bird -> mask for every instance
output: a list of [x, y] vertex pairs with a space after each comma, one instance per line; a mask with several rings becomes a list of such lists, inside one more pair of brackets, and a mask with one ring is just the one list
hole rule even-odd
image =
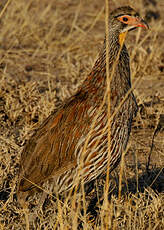
[[[107, 172], [108, 156], [108, 121], [110, 118], [110, 156], [109, 171], [112, 172], [118, 165], [121, 159], [122, 154], [126, 149], [131, 130], [132, 121], [136, 114], [138, 109], [136, 99], [133, 93], [131, 84], [130, 71], [130, 58], [124, 42], [127, 32], [139, 27], [148, 28], [148, 24], [140, 17], [139, 13], [129, 6], [122, 6], [112, 11], [109, 16], [108, 55], [106, 50], [107, 40], [105, 34], [104, 42], [98, 57], [91, 71], [87, 76], [79, 87], [74, 95], [67, 99], [47, 117], [26, 143], [22, 152], [20, 160], [19, 179], [17, 193], [19, 197], [26, 197], [34, 192], [37, 187], [41, 187], [44, 183], [51, 183], [58, 194], [62, 194], [83, 183], [85, 184], [96, 179], [99, 176]], [[107, 79], [106, 68], [106, 57], [108, 57], [109, 79]], [[110, 95], [110, 117], [108, 117], [108, 105], [107, 95]], [[110, 84], [110, 91], [106, 91], [108, 84]]]

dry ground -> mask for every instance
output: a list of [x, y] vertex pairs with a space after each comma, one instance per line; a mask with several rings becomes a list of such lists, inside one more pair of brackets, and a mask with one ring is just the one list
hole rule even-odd
[[[152, 0], [126, 1], [122, 0], [110, 1], [110, 8], [112, 9], [120, 5], [129, 4], [139, 10], [142, 16], [146, 16], [151, 29], [147, 31], [139, 30], [128, 34], [127, 45], [131, 56], [132, 78], [135, 93], [139, 106], [139, 112], [134, 122], [131, 136], [125, 160], [122, 189], [122, 196], [118, 199], [118, 181], [119, 167], [112, 175], [111, 190], [107, 210], [103, 209], [103, 194], [101, 194], [103, 183], [103, 178], [98, 179], [96, 183], [88, 186], [86, 201], [79, 197], [77, 210], [68, 208], [67, 204], [61, 209], [62, 204], [50, 196], [35, 220], [29, 224], [29, 219], [25, 217], [25, 212], [21, 209], [16, 197], [16, 186], [20, 155], [25, 142], [32, 133], [53, 110], [67, 97], [74, 93], [78, 86], [90, 71], [100, 49], [103, 40], [105, 28], [104, 15], [105, 1], [81, 0], [46, 0], [38, 1], [15, 0], [11, 1], [4, 0], [0, 1], [0, 229], [57, 229], [136, 229], [164, 229], [164, 172], [163, 168], [164, 162], [164, 29], [164, 0]], [[95, 188], [97, 183], [101, 193], [97, 195]], [[155, 131], [153, 146], [152, 140]], [[38, 201], [36, 197], [32, 202]]]

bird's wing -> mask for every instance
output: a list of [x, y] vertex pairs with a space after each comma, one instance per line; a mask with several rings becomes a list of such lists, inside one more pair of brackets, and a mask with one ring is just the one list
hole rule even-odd
[[53, 176], [58, 176], [63, 173], [63, 172], [76, 166], [76, 159], [74, 153], [75, 148], [78, 141], [81, 136], [85, 133], [86, 129], [89, 125], [86, 124], [91, 122], [88, 117], [86, 111], [86, 104], [80, 100], [72, 100], [53, 114], [49, 116], [43, 124], [30, 139], [26, 145], [22, 153], [21, 160], [21, 170], [20, 174], [21, 176], [19, 188], [20, 191], [25, 191], [31, 189], [35, 184], [39, 184], [47, 180]]

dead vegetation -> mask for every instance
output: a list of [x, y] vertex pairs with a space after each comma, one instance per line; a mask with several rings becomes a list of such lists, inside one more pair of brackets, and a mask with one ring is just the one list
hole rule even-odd
[[[104, 204], [103, 191], [105, 178], [99, 178], [93, 183], [86, 186], [86, 196], [78, 195], [70, 200], [66, 200], [61, 197], [57, 198], [52, 194], [45, 202], [42, 210], [38, 210], [37, 216], [34, 221], [30, 221], [31, 214], [27, 217], [17, 201], [16, 188], [20, 155], [25, 142], [46, 117], [67, 97], [73, 94], [89, 72], [96, 58], [102, 43], [105, 29], [104, 14], [105, 2], [89, 0], [77, 1], [66, 0], [62, 1], [32, 0], [27, 1], [23, 0], [11, 1], [3, 0], [0, 4], [0, 110], [0, 212], [0, 229], [137, 229], [164, 229], [164, 172], [163, 168], [164, 162], [164, 123], [163, 119], [164, 109], [164, 46], [163, 41], [164, 37], [163, 12], [164, 7], [163, 0], [124, 1], [125, 0], [110, 1], [111, 9], [121, 5], [128, 4], [139, 10], [144, 17], [145, 14], [151, 28], [148, 33], [138, 30], [134, 33], [128, 35], [127, 44], [131, 56], [132, 78], [135, 93], [139, 106], [139, 112], [134, 122], [130, 141], [125, 160], [122, 187], [122, 195], [118, 198], [119, 168], [112, 174], [108, 204]], [[34, 213], [35, 205], [39, 199], [37, 195], [30, 199], [31, 205], [30, 213]], [[153, 146], [152, 140], [155, 131]]]

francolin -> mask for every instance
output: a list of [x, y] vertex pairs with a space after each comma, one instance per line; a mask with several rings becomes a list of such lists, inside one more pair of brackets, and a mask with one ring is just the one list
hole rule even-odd
[[123, 152], [126, 148], [130, 134], [132, 121], [136, 114], [137, 110], [137, 105], [135, 97], [131, 89], [130, 69], [128, 52], [124, 42], [127, 32], [138, 27], [148, 28], [147, 24], [139, 15], [135, 10], [128, 6], [124, 6], [116, 9], [109, 15], [109, 61], [110, 97], [110, 117], [108, 117], [108, 102], [106, 92], [107, 85], [106, 66], [106, 38], [98, 58], [89, 74], [73, 96], [68, 99], [44, 121], [28, 141], [23, 150], [20, 162], [20, 173], [18, 189], [18, 195], [20, 198], [25, 197], [31, 193], [37, 186], [42, 186], [45, 182], [50, 181], [55, 189], [59, 194], [69, 190], [82, 182], [86, 183], [97, 178], [100, 174], [104, 174], [107, 170], [108, 154], [108, 119], [110, 119], [110, 164], [109, 168], [110, 172], [115, 169], [120, 161]]

